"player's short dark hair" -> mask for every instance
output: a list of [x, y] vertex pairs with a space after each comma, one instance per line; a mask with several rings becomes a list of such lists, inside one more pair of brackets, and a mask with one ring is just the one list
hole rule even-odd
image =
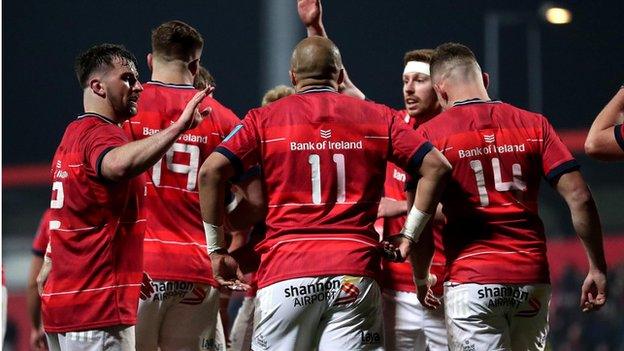
[[476, 56], [474, 54], [467, 46], [457, 43], [448, 42], [440, 45], [435, 49], [431, 59], [430, 66], [431, 76], [433, 77], [438, 71], [455, 66], [465, 66], [477, 64]]
[[210, 72], [204, 67], [200, 66], [197, 74], [195, 75], [193, 85], [196, 89], [202, 90], [207, 88], [206, 87], [209, 85], [215, 87], [216, 87], [216, 82], [214, 78]]
[[426, 63], [430, 63], [431, 59], [433, 55], [434, 51], [433, 49], [419, 49], [415, 50], [412, 50], [405, 53], [403, 61], [404, 67], [408, 62], [413, 61], [423, 62]]
[[114, 67], [114, 60], [117, 59], [127, 62], [132, 62], [136, 67], [137, 61], [134, 55], [121, 45], [106, 43], [94, 46], [82, 53], [76, 58], [74, 67], [76, 75], [81, 87], [84, 89], [89, 85], [89, 79], [92, 73], [105, 67], [112, 68]]
[[179, 60], [186, 62], [196, 59], [194, 56], [198, 50], [202, 50], [204, 42], [200, 33], [193, 27], [179, 20], [174, 20], [163, 23], [153, 30], [151, 38], [152, 42], [152, 53], [160, 58], [168, 61]]

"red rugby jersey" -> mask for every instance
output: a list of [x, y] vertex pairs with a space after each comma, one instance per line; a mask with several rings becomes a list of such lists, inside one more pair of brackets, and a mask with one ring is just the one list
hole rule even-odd
[[135, 324], [142, 270], [143, 238], [145, 220], [140, 210], [144, 195], [144, 180], [142, 176], [118, 182], [110, 182], [100, 175], [100, 164], [105, 154], [113, 148], [127, 143], [128, 139], [121, 128], [103, 116], [88, 112], [69, 124], [53, 159], [51, 173], [53, 183], [50, 216], [50, 237], [53, 266], [42, 295], [42, 307], [44, 328], [48, 332], [62, 332], [86, 330], [111, 326]]
[[386, 161], [390, 160], [403, 167], [418, 169], [422, 159], [431, 148], [430, 144], [403, 122], [395, 118], [392, 111], [384, 106], [338, 94], [329, 88], [317, 88], [283, 98], [263, 108], [251, 110], [243, 121], [216, 151], [228, 157], [239, 174], [258, 162], [261, 166], [268, 197], [267, 236], [257, 247], [262, 257], [258, 273], [258, 288], [280, 281], [300, 277], [347, 274], [378, 278], [381, 257], [378, 237], [373, 228], [385, 173]]
[[578, 169], [578, 165], [545, 117], [535, 113], [528, 112], [498, 101], [484, 101], [473, 99], [458, 103], [432, 120], [420, 126], [419, 131], [440, 149], [453, 166], [452, 177], [442, 198], [443, 210], [447, 219], [443, 237], [449, 280], [461, 283], [545, 283], [549, 281], [549, 276], [543, 223], [538, 215], [538, 190], [542, 176], [551, 181], [556, 180], [563, 173]]
[[615, 126], [614, 129], [615, 138], [619, 146], [624, 150], [624, 125], [620, 124]]
[[[383, 278], [382, 283], [384, 288], [390, 289], [398, 291], [416, 292], [411, 265], [409, 259], [400, 263], [383, 260]], [[407, 175], [404, 170], [390, 162], [387, 163], [386, 176], [384, 186], [384, 196], [397, 201], [406, 201], [405, 190]], [[435, 221], [433, 225], [433, 230], [435, 249], [431, 268], [431, 272], [437, 276], [438, 281], [436, 285], [432, 287], [433, 291], [438, 295], [443, 294], [443, 280], [445, 273], [445, 261], [441, 237], [441, 231], [445, 221]], [[383, 218], [383, 235], [386, 237], [400, 233], [406, 219], [406, 215], [400, 215], [398, 216]], [[416, 123], [416, 119], [409, 116], [406, 110], [395, 111], [396, 115], [413, 128], [422, 122]]]
[[[207, 252], [205, 236], [200, 210], [197, 178], [200, 167], [213, 150], [240, 120], [231, 111], [210, 97], [206, 97], [200, 106], [200, 110], [210, 105], [212, 113], [196, 128], [186, 131], [174, 144], [160, 161], [148, 171], [146, 207], [147, 222], [144, 245], [144, 268], [154, 280], [173, 280], [206, 283], [216, 286]], [[136, 140], [146, 138], [160, 130], [166, 128], [180, 116], [187, 103], [198, 91], [190, 85], [167, 84], [154, 81], [145, 83], [138, 107], [139, 113], [123, 125], [130, 138]]]
[[34, 239], [33, 238], [32, 249], [33, 254], [42, 257], [44, 256], [46, 251], [49, 240], [49, 226], [51, 211], [50, 209], [47, 209], [42, 216]]

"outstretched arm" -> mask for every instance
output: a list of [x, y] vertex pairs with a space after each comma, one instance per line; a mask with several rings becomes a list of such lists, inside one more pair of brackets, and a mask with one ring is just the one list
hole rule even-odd
[[580, 303], [583, 311], [587, 312], [600, 309], [606, 303], [607, 295], [606, 264], [604, 253], [601, 226], [597, 209], [591, 193], [579, 171], [575, 171], [561, 175], [555, 186], [558, 192], [565, 200], [570, 210], [574, 228], [585, 249], [589, 263], [589, 271], [582, 287]]
[[[322, 20], [322, 6], [319, 0], [297, 0], [297, 3], [299, 16], [302, 22], [306, 27], [308, 37], [315, 36], [320, 36], [328, 38]], [[361, 99], [365, 99], [365, 95], [358, 89], [350, 79], [346, 69], [343, 64], [344, 75], [344, 79], [339, 87], [340, 93]]]
[[147, 138], [131, 142], [121, 146], [117, 147], [106, 153], [102, 160], [100, 168], [101, 175], [105, 178], [112, 181], [118, 181], [136, 176], [144, 172], [158, 161], [178, 138], [183, 132], [196, 126], [203, 120], [204, 116], [210, 113], [210, 110], [199, 111], [198, 106], [212, 88], [198, 92], [187, 104], [183, 112], [176, 122], [167, 128]]
[[607, 104], [598, 115], [594, 121], [589, 131], [585, 144], [585, 151], [590, 157], [605, 161], [609, 161], [624, 160], [624, 132], [621, 125], [624, 120], [624, 85]]

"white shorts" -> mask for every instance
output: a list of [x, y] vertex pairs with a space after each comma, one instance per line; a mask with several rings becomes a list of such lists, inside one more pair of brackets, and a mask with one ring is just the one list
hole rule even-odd
[[407, 350], [422, 351], [426, 350], [435, 351], [444, 351], [448, 350], [447, 341], [447, 335], [444, 314], [444, 309], [441, 305], [438, 309], [432, 311], [425, 308], [420, 304], [416, 293], [390, 290], [384, 290], [383, 297], [384, 333], [385, 347], [387, 351], [402, 350]]
[[251, 349], [251, 343], [254, 326], [254, 317], [256, 306], [256, 297], [245, 297], [240, 308], [239, 308], [235, 319], [234, 320], [230, 334], [230, 351], [247, 351]]
[[87, 331], [58, 333], [46, 333], [48, 344], [49, 351], [135, 351], [135, 326], [120, 325], [112, 327]]
[[549, 284], [518, 285], [514, 284], [461, 284], [446, 282], [444, 291], [446, 315], [446, 321], [449, 337], [449, 346], [451, 350], [544, 350], [548, 331], [548, 314], [551, 292], [551, 288]]
[[187, 350], [224, 351], [226, 346], [222, 323], [219, 314], [219, 290], [209, 285], [188, 282], [168, 281], [153, 281], [152, 285], [155, 291], [149, 299], [139, 301], [136, 331], [136, 349], [140, 351], [150, 351], [160, 349], [164, 351], [177, 350]]
[[257, 297], [259, 302], [258, 323], [254, 331], [252, 346], [253, 351], [310, 350], [383, 350], [383, 336], [381, 310], [381, 293], [378, 285], [372, 277], [334, 276], [299, 278], [279, 282], [258, 290]]

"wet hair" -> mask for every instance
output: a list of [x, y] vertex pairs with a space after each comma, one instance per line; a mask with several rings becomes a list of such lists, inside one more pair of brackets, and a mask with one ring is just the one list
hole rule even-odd
[[132, 62], [136, 67], [137, 61], [134, 55], [128, 51], [125, 47], [121, 45], [107, 43], [94, 46], [82, 53], [76, 58], [74, 67], [76, 75], [81, 87], [84, 89], [89, 85], [89, 79], [93, 73], [102, 69], [106, 68], [110, 69], [114, 67], [115, 58], [124, 62]]

